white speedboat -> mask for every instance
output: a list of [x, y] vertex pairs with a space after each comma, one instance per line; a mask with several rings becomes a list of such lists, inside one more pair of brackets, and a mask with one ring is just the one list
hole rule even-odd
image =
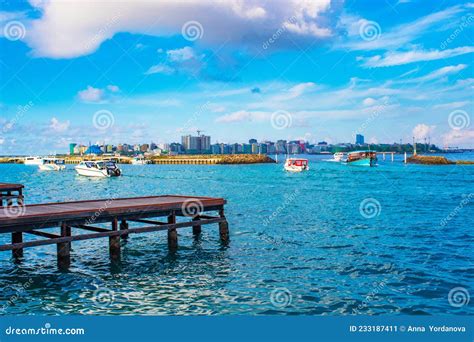
[[134, 165], [144, 165], [149, 164], [150, 161], [146, 159], [143, 157], [135, 157], [131, 159], [131, 164]]
[[121, 170], [117, 167], [116, 163], [112, 161], [83, 161], [75, 167], [76, 172], [80, 175], [91, 177], [112, 177], [119, 176], [122, 174]]
[[334, 153], [333, 158], [333, 160], [339, 162], [345, 160], [345, 154], [342, 152], [336, 152], [338, 153]]
[[43, 159], [42, 157], [34, 156], [29, 156], [24, 158], [24, 164], [27, 165], [40, 165], [43, 163]]
[[38, 164], [39, 169], [45, 171], [57, 171], [64, 170], [65, 168], [65, 161], [64, 159], [50, 158], [43, 158], [42, 160], [42, 164]]
[[298, 172], [305, 171], [309, 170], [309, 166], [308, 159], [294, 158], [288, 158], [285, 162], [284, 168], [286, 171], [293, 172]]

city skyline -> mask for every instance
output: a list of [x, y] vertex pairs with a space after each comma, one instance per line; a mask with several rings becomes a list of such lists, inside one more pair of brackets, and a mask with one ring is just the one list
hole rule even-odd
[[[471, 39], [474, 23], [473, 4], [448, 1], [442, 4], [430, 3], [418, 6], [416, 1], [389, 1], [375, 11], [369, 1], [360, 1], [345, 7], [342, 2], [326, 0], [311, 4], [256, 1], [235, 6], [204, 1], [183, 4], [184, 9], [180, 15], [173, 4], [148, 4], [170, 19], [156, 24], [157, 18], [147, 15], [148, 7], [141, 3], [104, 3], [88, 21], [88, 6], [78, 2], [65, 7], [59, 2], [6, 3], [0, 17], [1, 31], [0, 154], [41, 154], [68, 149], [69, 143], [79, 141], [128, 141], [132, 143], [156, 140], [157, 144], [175, 140], [181, 135], [192, 134], [199, 128], [216, 141], [243, 141], [250, 136], [260, 141], [280, 139], [335, 143], [354, 140], [356, 132], [363, 134], [369, 143], [411, 142], [414, 135], [420, 142], [427, 138], [439, 146], [473, 147], [474, 133], [472, 126], [474, 76], [471, 64], [474, 48]], [[225, 28], [230, 22], [233, 28], [232, 33]]]
[[281, 139], [274, 141], [259, 141], [251, 137], [247, 142], [236, 142], [230, 143], [216, 142], [212, 142], [211, 137], [203, 134], [197, 136], [187, 135], [181, 137], [181, 142], [175, 142], [161, 143], [157, 144], [152, 141], [150, 143], [130, 144], [125, 142], [116, 144], [102, 142], [90, 143], [86, 145], [79, 143], [69, 143], [69, 151], [65, 154], [74, 155], [101, 154], [115, 155], [138, 155], [143, 154], [147, 155], [178, 154], [295, 154], [314, 154], [323, 153], [346, 152], [359, 149], [373, 149], [377, 151], [410, 152], [414, 149], [414, 143], [420, 144], [419, 151], [430, 152], [437, 152], [441, 151], [437, 146], [433, 144], [428, 140], [421, 142], [414, 140], [412, 144], [395, 143], [372, 144], [364, 142], [365, 138], [362, 134], [356, 134], [356, 141], [333, 144], [329, 144], [325, 141], [320, 141], [313, 144], [307, 141], [301, 140], [288, 140]]

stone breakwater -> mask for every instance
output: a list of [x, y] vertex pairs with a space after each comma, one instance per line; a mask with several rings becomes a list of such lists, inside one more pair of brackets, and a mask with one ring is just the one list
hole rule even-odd
[[466, 160], [452, 161], [450, 160], [445, 157], [439, 156], [424, 156], [417, 155], [407, 158], [407, 163], [413, 164], [434, 165], [452, 165], [456, 164], [461, 165], [470, 165], [474, 164], [474, 161], [464, 161]]

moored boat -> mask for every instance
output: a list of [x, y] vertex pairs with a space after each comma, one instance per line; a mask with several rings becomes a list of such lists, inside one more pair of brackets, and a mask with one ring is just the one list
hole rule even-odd
[[76, 172], [80, 175], [91, 177], [112, 177], [119, 176], [122, 174], [121, 170], [117, 167], [116, 163], [112, 161], [82, 161], [79, 165], [75, 166]]
[[333, 156], [333, 160], [338, 162], [342, 161], [345, 157], [345, 154], [342, 152], [335, 152]]
[[374, 151], [355, 151], [348, 153], [347, 158], [345, 161], [347, 165], [368, 166], [373, 167], [371, 166], [376, 166], [377, 160], [376, 152]]
[[38, 164], [39, 169], [45, 171], [57, 171], [64, 170], [65, 168], [65, 161], [64, 159], [50, 158], [43, 158], [42, 160], [42, 164]]
[[286, 171], [293, 172], [298, 172], [305, 171], [309, 170], [309, 166], [308, 159], [294, 158], [288, 158], [285, 162], [284, 168]]
[[29, 157], [25, 157], [23, 161], [25, 165], [41, 165], [43, 162], [43, 158], [38, 156], [27, 156]]
[[131, 164], [134, 165], [145, 165], [150, 163], [151, 162], [143, 157], [138, 156], [131, 159]]

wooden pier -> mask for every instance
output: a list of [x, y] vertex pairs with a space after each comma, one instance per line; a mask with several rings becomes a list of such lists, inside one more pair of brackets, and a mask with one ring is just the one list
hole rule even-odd
[[[12, 250], [14, 258], [23, 257], [23, 248], [53, 244], [57, 244], [57, 254], [58, 266], [63, 269], [69, 267], [70, 263], [71, 242], [105, 237], [109, 237], [109, 251], [111, 259], [120, 259], [120, 239], [127, 239], [130, 234], [159, 231], [167, 231], [169, 250], [175, 250], [178, 246], [178, 238], [177, 229], [191, 227], [195, 236], [200, 234], [202, 225], [213, 224], [218, 224], [221, 241], [226, 244], [229, 240], [228, 224], [224, 212], [225, 199], [219, 198], [171, 195], [158, 196], [93, 200], [13, 206], [5, 206], [0, 209], [0, 234], [11, 234], [12, 240], [11, 244], [0, 245], [0, 251]], [[59, 228], [59, 234], [54, 234], [43, 230], [54, 227]], [[23, 241], [24, 235], [33, 235], [41, 239]], [[129, 223], [140, 223], [140, 227], [129, 227]], [[104, 223], [110, 226], [107, 228], [96, 226]], [[216, 212], [214, 216], [204, 214], [207, 212]], [[167, 220], [156, 220], [161, 217]], [[182, 218], [178, 223], [177, 216]]]

